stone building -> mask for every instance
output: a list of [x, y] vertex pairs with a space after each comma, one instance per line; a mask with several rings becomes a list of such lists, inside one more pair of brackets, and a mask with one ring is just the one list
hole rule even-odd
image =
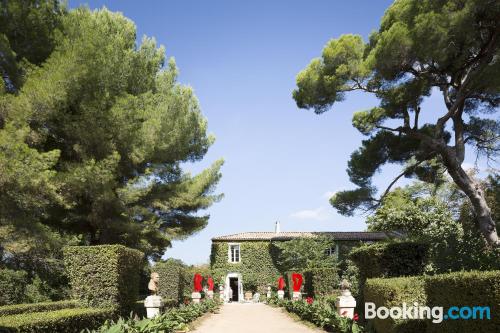
[[[352, 247], [365, 243], [370, 243], [387, 239], [394, 235], [383, 232], [281, 232], [277, 222], [275, 232], [250, 232], [214, 237], [212, 241], [211, 255], [210, 259], [212, 272], [217, 282], [231, 288], [233, 301], [243, 301], [243, 293], [253, 287], [263, 294], [269, 284], [274, 286], [281, 273], [277, 266], [276, 260], [278, 252], [275, 242], [281, 242], [299, 238], [314, 238], [320, 236], [331, 237], [336, 247], [325, 249], [326, 254], [341, 257], [346, 255]], [[227, 301], [230, 295], [229, 288], [225, 288], [225, 297]]]

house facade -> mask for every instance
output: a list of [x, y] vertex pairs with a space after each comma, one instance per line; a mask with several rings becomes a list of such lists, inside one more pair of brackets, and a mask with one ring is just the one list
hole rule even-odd
[[392, 237], [390, 233], [380, 232], [280, 232], [278, 223], [275, 232], [247, 232], [230, 235], [220, 236], [212, 238], [212, 244], [210, 260], [212, 273], [218, 284], [228, 286], [225, 290], [225, 299], [229, 300], [231, 295], [233, 301], [242, 301], [244, 292], [250, 290], [265, 293], [268, 285], [275, 286], [277, 280], [282, 274], [279, 269], [276, 261], [279, 252], [275, 244], [279, 242], [287, 241], [298, 238], [303, 238], [328, 237], [334, 241], [335, 247], [324, 250], [328, 255], [332, 255], [342, 258], [349, 252], [352, 247], [365, 243], [369, 243], [384, 240]]

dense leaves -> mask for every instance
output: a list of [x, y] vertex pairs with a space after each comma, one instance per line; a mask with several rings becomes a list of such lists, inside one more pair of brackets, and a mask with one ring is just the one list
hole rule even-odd
[[[350, 215], [359, 209], [370, 210], [380, 202], [376, 197], [377, 190], [372, 184], [372, 178], [385, 163], [396, 163], [405, 166], [398, 177], [416, 177], [435, 184], [443, 174], [436, 171], [445, 168], [458, 186], [470, 199], [480, 230], [490, 243], [499, 243], [494, 223], [482, 192], [478, 191], [475, 179], [460, 167], [464, 161], [466, 145], [472, 145], [478, 153], [492, 160], [500, 150], [500, 123], [490, 115], [498, 111], [500, 100], [500, 63], [496, 60], [500, 54], [500, 29], [498, 17], [500, 8], [498, 1], [458, 0], [436, 1], [400, 0], [394, 2], [385, 13], [378, 31], [373, 32], [366, 44], [360, 36], [345, 35], [327, 42], [320, 58], [313, 59], [307, 67], [297, 75], [297, 88], [292, 94], [299, 107], [313, 109], [317, 113], [328, 111], [335, 103], [343, 100], [346, 93], [355, 90], [374, 94], [380, 101], [380, 106], [354, 113], [352, 124], [363, 134], [369, 136], [351, 156], [347, 170], [351, 181], [359, 188], [340, 192], [331, 198], [331, 203], [342, 214]], [[424, 109], [422, 104], [427, 96], [442, 93], [444, 103], [441, 109]]]

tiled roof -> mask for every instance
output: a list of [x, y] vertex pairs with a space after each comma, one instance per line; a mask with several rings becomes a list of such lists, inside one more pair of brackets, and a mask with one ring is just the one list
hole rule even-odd
[[267, 241], [276, 240], [290, 240], [296, 238], [312, 238], [320, 236], [326, 236], [331, 237], [335, 240], [354, 240], [373, 241], [382, 240], [396, 236], [385, 232], [281, 232], [277, 233], [273, 232], [243, 232], [243, 233], [214, 237], [211, 241], [254, 241], [269, 240]]

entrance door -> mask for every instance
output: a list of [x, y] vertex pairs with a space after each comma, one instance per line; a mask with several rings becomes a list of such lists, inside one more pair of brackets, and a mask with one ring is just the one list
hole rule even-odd
[[232, 301], [238, 302], [239, 300], [238, 280], [238, 278], [236, 277], [230, 277], [229, 280], [229, 285], [232, 291]]

